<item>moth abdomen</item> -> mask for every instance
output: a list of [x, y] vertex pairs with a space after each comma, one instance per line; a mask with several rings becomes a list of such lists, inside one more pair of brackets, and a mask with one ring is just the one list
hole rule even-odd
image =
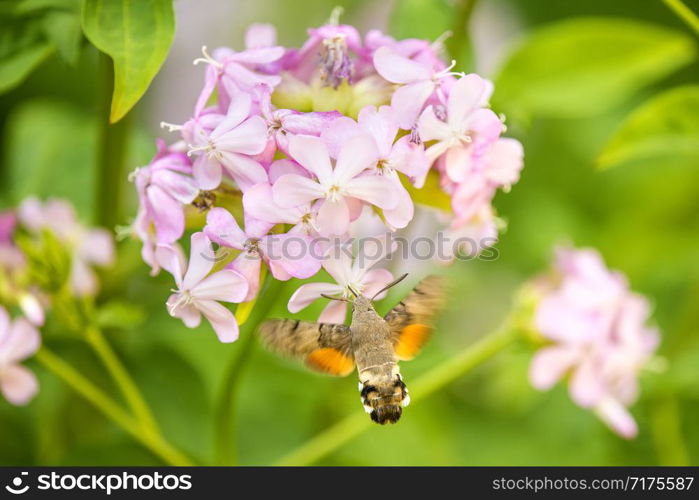
[[389, 423], [396, 423], [400, 418], [402, 414], [402, 408], [408, 404], [410, 400], [407, 388], [398, 373], [394, 378], [384, 382], [367, 380], [366, 382], [360, 384], [362, 403], [366, 412], [370, 414], [371, 420], [382, 425]]

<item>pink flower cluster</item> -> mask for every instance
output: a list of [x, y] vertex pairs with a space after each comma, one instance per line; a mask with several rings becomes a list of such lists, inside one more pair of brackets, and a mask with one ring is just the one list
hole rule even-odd
[[[274, 247], [288, 243], [307, 249], [328, 239], [346, 239], [362, 214], [379, 219], [389, 231], [406, 228], [417, 210], [411, 192], [423, 188], [429, 175], [452, 202], [444, 229], [453, 234], [495, 236], [498, 230], [491, 202], [497, 188], [507, 188], [518, 179], [523, 160], [522, 146], [516, 140], [501, 138], [504, 128], [501, 119], [486, 106], [493, 84], [475, 74], [456, 74], [440, 57], [441, 44], [415, 39], [397, 41], [373, 29], [363, 39], [353, 26], [331, 23], [308, 31], [309, 38], [300, 49], [278, 46], [272, 25], [254, 25], [247, 31], [243, 52], [221, 47], [194, 61], [206, 65], [204, 86], [195, 104], [193, 116], [182, 125], [162, 124], [180, 136], [169, 146], [160, 141], [155, 159], [132, 174], [141, 201], [133, 232], [143, 241], [142, 256], [155, 275], [161, 267], [173, 273], [180, 292], [168, 301], [169, 312], [191, 326], [198, 324], [199, 312], [210, 320], [222, 341], [234, 341], [238, 332], [234, 317], [211, 305], [218, 301], [237, 302], [254, 300], [259, 290], [262, 265], [278, 280], [310, 278], [324, 267], [339, 284], [328, 287], [323, 284], [300, 289], [289, 304], [290, 311], [297, 311], [320, 293], [341, 294], [351, 286], [363, 291], [382, 286], [392, 279], [389, 271], [352, 268], [352, 264], [321, 258], [309, 251], [297, 258], [270, 259]], [[178, 244], [187, 229], [195, 229], [189, 265], [199, 271], [184, 274]], [[210, 248], [211, 241], [237, 256], [212, 275], [207, 275], [220, 254]], [[340, 322], [341, 305], [332, 305], [322, 318]], [[206, 212], [206, 224], [197, 226], [193, 214], [192, 206]], [[214, 292], [204, 283], [216, 276], [216, 283], [229, 283]], [[199, 286], [207, 289], [202, 303]]]
[[[38, 273], [53, 274], [57, 270], [46, 266], [46, 262], [36, 263], [36, 259], [50, 261], [55, 264], [58, 249], [46, 247], [45, 233], [50, 234], [69, 258], [66, 284], [55, 283], [59, 287], [65, 287], [67, 292], [77, 297], [87, 297], [95, 295], [98, 290], [98, 279], [92, 267], [106, 267], [112, 264], [115, 256], [113, 241], [110, 233], [105, 230], [86, 227], [79, 223], [72, 206], [64, 200], [52, 199], [42, 202], [38, 198], [31, 197], [24, 200], [16, 210], [0, 213], [0, 390], [9, 402], [19, 405], [27, 404], [37, 392], [38, 386], [35, 376], [18, 363], [37, 352], [40, 344], [40, 337], [37, 327], [43, 326], [45, 319], [45, 310], [51, 306], [51, 294], [57, 291], [44, 288], [45, 283], [35, 281], [34, 276]], [[17, 244], [20, 233], [25, 238], [25, 242], [35, 246], [38, 251], [37, 255], [23, 252], [28, 247]], [[21, 315], [12, 321], [7, 308], [17, 308]], [[44, 276], [54, 281], [56, 276]]]
[[530, 366], [530, 379], [534, 387], [546, 391], [567, 375], [570, 394], [574, 402], [584, 408], [590, 408], [617, 433], [627, 439], [637, 435], [637, 426], [627, 407], [635, 401], [639, 393], [638, 378], [640, 372], [649, 362], [659, 344], [659, 334], [656, 328], [647, 325], [650, 313], [649, 304], [645, 298], [630, 291], [627, 281], [620, 273], [608, 270], [599, 254], [591, 249], [557, 249], [554, 277], [547, 277], [538, 285], [543, 287], [543, 295], [538, 304], [535, 317], [536, 329], [551, 343], [537, 352]]

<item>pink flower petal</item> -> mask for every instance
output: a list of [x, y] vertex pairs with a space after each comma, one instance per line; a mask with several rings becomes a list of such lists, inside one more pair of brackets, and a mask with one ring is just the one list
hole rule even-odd
[[210, 239], [220, 245], [238, 249], [242, 249], [247, 239], [247, 235], [240, 228], [234, 217], [225, 209], [221, 207], [215, 207], [208, 212], [207, 217], [207, 222], [204, 231]]
[[348, 229], [350, 221], [350, 214], [348, 206], [346, 202], [342, 197], [334, 201], [327, 199], [323, 202], [319, 209], [317, 217], [317, 222], [320, 232], [330, 235], [340, 235], [346, 233]]
[[261, 259], [258, 255], [249, 253], [244, 251], [231, 263], [230, 267], [242, 275], [248, 283], [248, 291], [242, 302], [247, 302], [255, 298], [259, 290], [260, 282]]
[[211, 242], [204, 232], [192, 233], [191, 240], [190, 257], [187, 270], [183, 278], [181, 290], [192, 290], [211, 270], [216, 261], [216, 257], [211, 246]]
[[384, 217], [390, 226], [400, 229], [405, 227], [412, 221], [414, 214], [414, 205], [411, 196], [404, 187], [401, 185], [396, 187], [397, 204], [394, 209], [384, 209]]
[[380, 156], [386, 158], [390, 153], [399, 128], [397, 121], [396, 112], [389, 106], [382, 106], [377, 110], [375, 106], [370, 105], [365, 107], [359, 112], [358, 119], [358, 123], [362, 130], [371, 136], [375, 142]]
[[450, 128], [457, 130], [461, 128], [465, 125], [470, 114], [481, 105], [482, 97], [486, 90], [486, 85], [484, 79], [473, 73], [460, 78], [451, 88], [447, 105], [447, 118]]
[[574, 349], [559, 347], [547, 347], [539, 350], [534, 356], [529, 368], [529, 380], [533, 387], [539, 390], [545, 391], [551, 389], [573, 366], [579, 356], [579, 352]]
[[254, 116], [249, 118], [234, 128], [219, 137], [215, 141], [216, 149], [222, 152], [231, 152], [250, 155], [259, 154], [264, 150], [267, 144], [267, 126], [264, 120], [258, 116]]
[[240, 274], [230, 269], [224, 269], [209, 276], [204, 279], [191, 290], [191, 295], [197, 299], [210, 300], [239, 303], [247, 296], [248, 288], [247, 280]]
[[328, 151], [324, 143], [320, 138], [309, 136], [294, 136], [289, 141], [289, 151], [294, 160], [295, 160], [305, 168], [315, 174], [321, 183], [325, 183], [330, 181], [332, 177], [332, 168]]
[[493, 145], [491, 150], [488, 152], [485, 160], [487, 165], [486, 175], [491, 181], [503, 186], [507, 186], [516, 183], [519, 179], [520, 172], [523, 166], [523, 149], [521, 143], [515, 139], [507, 138], [501, 138]]
[[259, 65], [257, 64], [267, 64], [275, 61], [281, 58], [284, 54], [284, 48], [280, 46], [269, 46], [265, 47], [253, 47], [243, 52], [239, 52], [231, 56], [231, 60], [234, 60], [239, 63]]
[[394, 278], [392, 273], [385, 269], [372, 269], [365, 273], [363, 279], [364, 286], [362, 292], [365, 296], [379, 300], [383, 299], [387, 295], [388, 291], [385, 291], [375, 297], [376, 293], [387, 285], [392, 282]]
[[268, 264], [279, 266], [287, 275], [301, 279], [306, 279], [316, 274], [320, 269], [321, 265], [319, 260], [313, 256], [311, 238], [305, 237], [301, 235], [290, 233], [266, 236], [262, 244], [265, 249], [265, 254], [268, 258]]
[[398, 88], [392, 95], [391, 106], [396, 112], [396, 117], [400, 127], [407, 130], [411, 129], [416, 122], [425, 104], [434, 91], [434, 83], [430, 81], [421, 81]]
[[258, 48], [271, 47], [276, 44], [276, 30], [273, 25], [264, 23], [253, 23], [247, 28], [245, 35], [245, 43], [246, 49], [253, 49]]
[[111, 232], [101, 229], [91, 229], [86, 232], [83, 240], [80, 244], [78, 251], [80, 257], [93, 264], [104, 267], [112, 265], [115, 260], [115, 250]]
[[370, 135], [362, 134], [351, 138], [345, 141], [339, 153], [334, 173], [335, 182], [342, 186], [366, 169], [375, 164], [378, 159], [378, 153], [375, 142]]
[[429, 106], [421, 113], [418, 124], [418, 128], [420, 137], [424, 142], [435, 140], [442, 141], [446, 141], [452, 136], [452, 129], [448, 124], [438, 118], [435, 114], [433, 106]]
[[344, 289], [339, 285], [332, 283], [320, 283], [308, 283], [300, 286], [291, 297], [287, 305], [289, 312], [296, 313], [307, 307], [313, 302], [321, 297], [321, 294], [332, 296], [341, 295]]
[[272, 186], [266, 183], [261, 183], [250, 188], [243, 194], [243, 203], [244, 211], [256, 218], [272, 223], [280, 223], [295, 224], [299, 223], [299, 213], [295, 209], [283, 208], [278, 205], [274, 202]]
[[179, 305], [172, 311], [172, 305], [176, 304], [181, 298], [181, 294], [172, 294], [167, 301], [168, 310], [172, 316], [182, 320], [185, 325], [189, 328], [196, 328], [201, 323], [201, 314], [197, 308], [193, 304]]
[[212, 190], [216, 188], [220, 185], [222, 178], [222, 168], [220, 163], [206, 154], [198, 156], [193, 165], [193, 176], [199, 188], [203, 190]]
[[269, 175], [270, 183], [274, 184], [281, 176], [288, 174], [294, 174], [310, 178], [310, 174], [301, 166], [291, 160], [285, 158], [273, 162], [269, 168]]
[[217, 143], [222, 136], [228, 133], [242, 123], [250, 114], [252, 103], [250, 96], [243, 92], [238, 92], [231, 101], [224, 119], [220, 122], [210, 134], [210, 138]]
[[318, 319], [319, 322], [323, 323], [344, 324], [346, 319], [347, 309], [347, 302], [331, 300], [321, 313]]
[[616, 400], [610, 397], [604, 397], [598, 404], [595, 409], [598, 416], [615, 432], [622, 437], [628, 439], [632, 439], [636, 437], [638, 433], [638, 427], [633, 417], [628, 411], [625, 406]]
[[168, 169], [159, 169], [152, 173], [151, 178], [151, 183], [158, 185], [169, 195], [182, 204], [189, 204], [198, 196], [199, 190], [192, 178], [172, 171]]
[[263, 166], [258, 162], [249, 157], [243, 155], [232, 153], [222, 153], [222, 162], [227, 171], [238, 184], [241, 190], [245, 191], [255, 184], [263, 183], [268, 181], [267, 173]]
[[182, 205], [168, 195], [158, 185], [152, 185], [147, 188], [146, 193], [150, 211], [156, 230], [156, 238], [159, 243], [172, 243], [178, 240], [182, 235], [184, 231], [185, 221]]
[[373, 60], [376, 70], [382, 77], [391, 82], [404, 84], [419, 81], [428, 80], [432, 78], [432, 72], [430, 68], [425, 65], [415, 62], [395, 52], [388, 47], [384, 46], [377, 49], [373, 56]]
[[384, 176], [374, 175], [369, 175], [365, 176], [360, 176], [350, 180], [345, 186], [345, 190], [348, 195], [385, 209], [390, 209], [395, 208], [398, 202], [398, 197], [396, 193], [396, 188], [392, 181]]
[[605, 393], [605, 385], [599, 364], [592, 359], [583, 359], [582, 363], [578, 365], [570, 379], [569, 389], [571, 397], [575, 403], [582, 407], [587, 408], [591, 407], [598, 403]]
[[181, 249], [178, 245], [160, 244], [156, 246], [155, 255], [155, 259], [159, 265], [173, 276], [178, 287], [181, 288], [183, 275], [186, 267], [185, 257]]
[[239, 328], [235, 317], [231, 311], [217, 302], [208, 300], [198, 300], [196, 305], [200, 312], [204, 315], [211, 325], [222, 343], [229, 343], [237, 340], [239, 333]]
[[19, 365], [10, 365], [4, 367], [0, 375], [0, 389], [7, 400], [14, 405], [22, 406], [27, 404], [38, 393], [38, 382], [35, 375], [28, 369]]
[[288, 174], [280, 177], [275, 183], [272, 188], [273, 196], [274, 201], [281, 207], [291, 208], [307, 204], [319, 198], [323, 198], [325, 194], [321, 186], [316, 182], [308, 178], [293, 174]]
[[14, 321], [9, 329], [9, 333], [3, 338], [0, 347], [1, 352], [0, 356], [5, 364], [23, 360], [32, 355], [39, 349], [41, 339], [36, 327], [24, 318], [19, 318]]

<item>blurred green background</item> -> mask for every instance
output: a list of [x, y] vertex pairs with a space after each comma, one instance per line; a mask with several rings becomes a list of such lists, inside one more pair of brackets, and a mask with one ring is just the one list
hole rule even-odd
[[[460, 25], [468, 14], [461, 2], [441, 0], [349, 1], [271, 1], [182, 0], [175, 2], [177, 32], [168, 59], [145, 96], [128, 116], [128, 169], [149, 162], [161, 121], [182, 122], [191, 111], [204, 70], [191, 66], [202, 45], [241, 47], [244, 30], [250, 22], [274, 22], [283, 45], [300, 46], [307, 28], [323, 24], [336, 4], [346, 7], [342, 20], [361, 29], [382, 28], [397, 37], [416, 36], [434, 39], [447, 29], [456, 32], [448, 47], [461, 57], [459, 69], [475, 70], [496, 81], [493, 108], [507, 116], [508, 134], [524, 142], [525, 170], [510, 194], [499, 194], [494, 205], [509, 224], [498, 245], [498, 260], [458, 262], [452, 269], [460, 284], [453, 308], [422, 355], [401, 368], [407, 383], [494, 328], [506, 313], [519, 285], [548, 266], [552, 246], [560, 241], [599, 248], [609, 265], [628, 274], [633, 289], [650, 297], [662, 335], [660, 354], [668, 359], [664, 373], [643, 373], [641, 399], [632, 409], [641, 433], [630, 442], [613, 435], [594, 415], [573, 405], [563, 385], [545, 394], [530, 388], [525, 374], [533, 351], [524, 345], [510, 349], [429, 398], [410, 406], [397, 426], [371, 428], [317, 463], [327, 465], [636, 465], [699, 464], [699, 238], [699, 70], [696, 35], [660, 0], [562, 2], [554, 0], [480, 0], [470, 17], [468, 34]], [[98, 147], [103, 121], [104, 66], [96, 49], [83, 38], [70, 10], [79, 4], [66, 0], [60, 10], [39, 5], [30, 16], [0, 21], [0, 76], [7, 85], [0, 88], [0, 209], [12, 206], [28, 194], [65, 197], [75, 202], [84, 221], [95, 221]], [[104, 274], [100, 303], [131, 304], [108, 336], [142, 389], [167, 437], [195, 459], [207, 463], [214, 452], [214, 412], [224, 372], [243, 344], [221, 345], [207, 325], [192, 331], [168, 316], [164, 304], [172, 284], [167, 273], [150, 279], [135, 241], [120, 242], [118, 267]], [[235, 416], [238, 461], [245, 465], [269, 465], [346, 415], [360, 411], [354, 375], [344, 379], [325, 378], [272, 355], [255, 344], [239, 384]], [[0, 400], [0, 465], [159, 464], [158, 460], [49, 373], [29, 361], [40, 377], [41, 393], [28, 407], [18, 409]], [[111, 393], [117, 392], [88, 348], [50, 325], [42, 330], [45, 342]], [[34, 68], [23, 81], [10, 82], [17, 49], [39, 46]], [[137, 208], [125, 175], [120, 178], [129, 200], [116, 222], [127, 224]], [[286, 299], [299, 284], [291, 281], [283, 286]], [[272, 315], [289, 316], [281, 300]], [[699, 12], [699, 2], [689, 0], [686, 5]]]

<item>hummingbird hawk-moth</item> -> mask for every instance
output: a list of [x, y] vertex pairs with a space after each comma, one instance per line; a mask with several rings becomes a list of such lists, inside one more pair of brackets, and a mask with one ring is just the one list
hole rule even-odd
[[[261, 338], [271, 349], [279, 353], [305, 359], [306, 366], [322, 373], [338, 376], [347, 376], [357, 367], [362, 404], [373, 421], [382, 424], [397, 422], [401, 416], [403, 407], [408, 405], [410, 400], [406, 386], [401, 377], [397, 361], [412, 359], [420, 350], [430, 336], [434, 317], [444, 307], [444, 297], [441, 279], [437, 276], [429, 276], [422, 281], [383, 318], [377, 313], [370, 298], [353, 291], [355, 298], [347, 301], [352, 304], [352, 316], [351, 325], [307, 322], [293, 319], [278, 319], [265, 321], [260, 328]], [[405, 275], [383, 289], [389, 288], [404, 278]]]

